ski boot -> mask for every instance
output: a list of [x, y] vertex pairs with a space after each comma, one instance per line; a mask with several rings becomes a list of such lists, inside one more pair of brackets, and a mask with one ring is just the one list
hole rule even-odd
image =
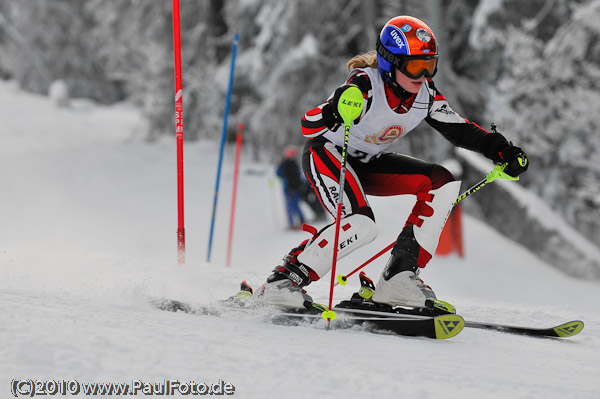
[[373, 297], [376, 292], [376, 287], [372, 280], [363, 272], [358, 275], [362, 286], [356, 294], [355, 292], [349, 301], [343, 301], [335, 307], [374, 311], [398, 314], [410, 314], [428, 316], [434, 316], [446, 314], [455, 314], [456, 310], [451, 304], [437, 299], [429, 301], [422, 307], [413, 307], [401, 306], [393, 307], [384, 303], [373, 302]]
[[267, 278], [267, 282], [263, 284], [256, 298], [259, 301], [266, 304], [286, 309], [312, 309], [313, 300], [303, 288], [312, 282], [319, 279], [318, 275], [310, 268], [298, 261], [297, 257], [305, 248], [307, 241], [305, 241], [300, 246], [293, 249], [283, 258], [283, 264], [275, 267], [272, 274]]
[[420, 270], [418, 266], [407, 260], [408, 257], [401, 257], [397, 256], [392, 253], [376, 287], [372, 300], [376, 302], [389, 305], [393, 307], [397, 306], [412, 307], [427, 307], [437, 299], [432, 289], [423, 282], [418, 276]]

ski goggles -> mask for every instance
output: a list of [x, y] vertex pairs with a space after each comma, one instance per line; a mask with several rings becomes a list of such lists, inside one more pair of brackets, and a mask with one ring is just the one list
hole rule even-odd
[[430, 78], [434, 76], [437, 71], [437, 67], [438, 55], [428, 55], [426, 56], [422, 56], [396, 57], [396, 61], [394, 64], [398, 69], [401, 72], [412, 79], [417, 79], [423, 76]]
[[437, 71], [438, 54], [424, 55], [407, 55], [395, 54], [389, 51], [381, 42], [379, 36], [377, 39], [376, 48], [377, 54], [387, 61], [404, 74], [412, 79], [417, 79], [422, 76], [433, 77]]

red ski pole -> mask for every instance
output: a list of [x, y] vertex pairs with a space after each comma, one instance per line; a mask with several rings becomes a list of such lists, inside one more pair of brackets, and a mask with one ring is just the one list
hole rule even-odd
[[343, 92], [340, 97], [338, 103], [338, 111], [344, 122], [345, 134], [340, 173], [339, 186], [339, 192], [337, 204], [337, 213], [335, 227], [335, 234], [332, 265], [330, 289], [329, 302], [328, 310], [322, 313], [322, 317], [328, 320], [328, 327], [331, 320], [336, 318], [335, 312], [331, 310], [332, 306], [333, 295], [339, 240], [339, 234], [343, 204], [347, 152], [349, 139], [349, 134], [351, 123], [362, 113], [363, 99], [362, 91], [356, 86], [352, 85]]
[[382, 255], [391, 250], [395, 244], [395, 241], [389, 245], [373, 256], [358, 267], [348, 274], [344, 275], [340, 274], [337, 278], [338, 280], [335, 285], [341, 284], [342, 285], [346, 285], [347, 279], [360, 270], [378, 258]]

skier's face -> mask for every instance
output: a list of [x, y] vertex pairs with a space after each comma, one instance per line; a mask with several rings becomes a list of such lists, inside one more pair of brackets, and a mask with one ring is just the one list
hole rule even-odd
[[396, 81], [402, 88], [408, 92], [413, 93], [417, 93], [420, 89], [422, 85], [427, 78], [424, 75], [416, 79], [411, 78], [407, 76], [401, 72], [396, 68], [395, 73]]

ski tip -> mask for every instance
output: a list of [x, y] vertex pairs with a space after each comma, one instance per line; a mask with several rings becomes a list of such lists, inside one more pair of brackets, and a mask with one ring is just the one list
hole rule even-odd
[[465, 321], [461, 316], [453, 314], [448, 314], [434, 317], [435, 329], [435, 339], [444, 339], [451, 338], [457, 335], [462, 331], [465, 326]]
[[584, 327], [584, 322], [577, 320], [568, 322], [553, 328], [554, 332], [555, 332], [557, 337], [571, 337], [581, 332]]

